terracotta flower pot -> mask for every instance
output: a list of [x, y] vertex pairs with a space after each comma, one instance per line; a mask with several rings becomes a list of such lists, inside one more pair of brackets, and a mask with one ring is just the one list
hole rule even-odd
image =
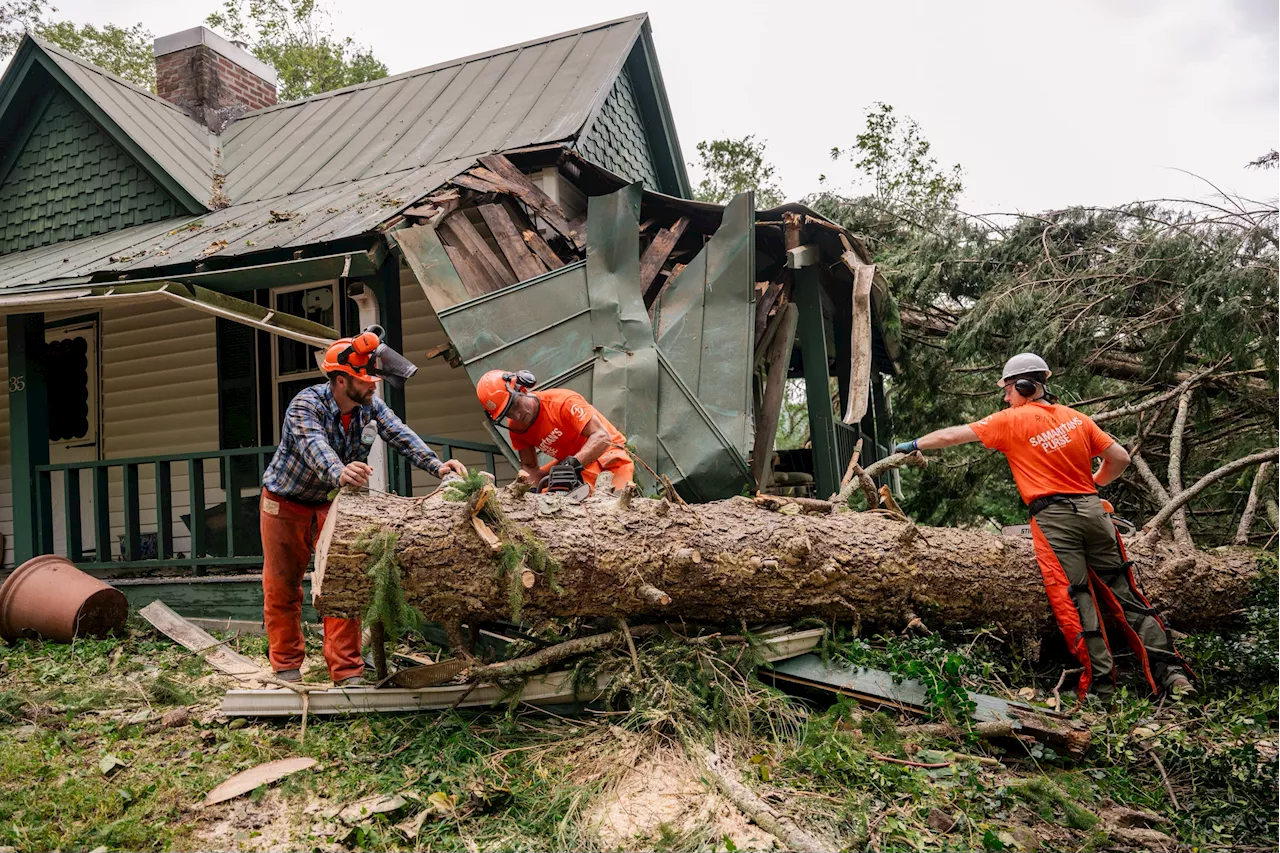
[[100, 580], [77, 569], [73, 563], [58, 555], [44, 555], [30, 559], [13, 571], [0, 589], [0, 635], [10, 641], [24, 635], [33, 634], [61, 642], [69, 642], [76, 637], [105, 635], [123, 628], [128, 612], [126, 598], [121, 591]]

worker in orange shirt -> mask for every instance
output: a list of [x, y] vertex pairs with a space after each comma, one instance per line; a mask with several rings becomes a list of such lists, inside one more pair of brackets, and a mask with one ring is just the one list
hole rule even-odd
[[[477, 395], [489, 418], [495, 423], [508, 429], [513, 449], [518, 453], [522, 469], [534, 483], [555, 491], [571, 491], [585, 483], [593, 488], [600, 473], [607, 470], [613, 474], [613, 486], [618, 489], [634, 480], [634, 465], [625, 447], [626, 439], [604, 416], [577, 393], [566, 389], [532, 390], [537, 381], [530, 371], [512, 372], [493, 370], [484, 374], [477, 385]], [[538, 452], [555, 459], [549, 466], [539, 466]]]
[[[1077, 689], [1082, 698], [1090, 689], [1105, 701], [1114, 691], [1113, 659], [1099, 614], [1099, 600], [1122, 627], [1154, 694], [1163, 688], [1177, 698], [1194, 692], [1184, 665], [1159, 614], [1140, 592], [1110, 516], [1111, 506], [1100, 500], [1096, 489], [1115, 480], [1129, 464], [1129, 454], [1086, 415], [1060, 404], [1046, 389], [1051, 370], [1040, 356], [1024, 352], [1007, 361], [999, 384], [1009, 407], [971, 424], [944, 428], [895, 447], [896, 452], [937, 449], [974, 441], [1005, 454], [1021, 497], [1029, 506], [1036, 555], [1053, 612], [1070, 650], [1084, 668]], [[1103, 459], [1096, 473], [1091, 466], [1094, 457]]]

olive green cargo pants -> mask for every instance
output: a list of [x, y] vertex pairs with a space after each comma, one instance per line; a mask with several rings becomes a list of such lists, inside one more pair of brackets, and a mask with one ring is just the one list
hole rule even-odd
[[1046, 590], [1059, 625], [1071, 651], [1084, 668], [1078, 689], [1082, 697], [1090, 688], [1103, 699], [1114, 691], [1114, 661], [1099, 614], [1100, 602], [1121, 624], [1154, 692], [1169, 685], [1172, 679], [1184, 673], [1158, 613], [1151, 607], [1133, 582], [1132, 574], [1121, 553], [1114, 526], [1096, 495], [1063, 498], [1048, 505], [1032, 519], [1033, 539]]

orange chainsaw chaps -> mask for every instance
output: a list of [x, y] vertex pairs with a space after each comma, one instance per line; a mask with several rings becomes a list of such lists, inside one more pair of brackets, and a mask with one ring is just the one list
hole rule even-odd
[[[1078, 696], [1083, 699], [1092, 685], [1092, 665], [1079, 612], [1071, 595], [1071, 584], [1054, 550], [1033, 517], [1031, 524], [1035, 552], [1050, 605], [1069, 650], [1083, 668], [1077, 687]], [[1090, 595], [1092, 596], [1092, 578], [1090, 578]], [[1105, 630], [1103, 636], [1105, 642]]]

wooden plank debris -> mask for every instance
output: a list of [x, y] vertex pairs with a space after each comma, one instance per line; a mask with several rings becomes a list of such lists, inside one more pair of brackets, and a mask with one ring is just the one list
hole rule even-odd
[[[358, 713], [382, 713], [488, 707], [510, 699], [510, 691], [501, 686], [474, 682], [423, 688], [338, 688], [307, 693], [308, 713], [323, 715]], [[600, 697], [610, 683], [611, 676], [602, 674], [589, 686], [575, 689], [573, 673], [567, 670], [531, 676], [518, 695], [519, 701], [535, 706], [590, 702]], [[295, 716], [303, 713], [303, 696], [288, 690], [266, 689], [229, 690], [224, 697], [220, 712], [228, 716], [264, 717], [271, 716]], [[776, 661], [810, 652], [824, 636], [825, 628], [816, 628], [767, 636], [757, 649], [765, 661]]]
[[661, 285], [658, 281], [658, 274], [667, 261], [672, 251], [690, 223], [689, 216], [682, 216], [669, 228], [661, 228], [643, 254], [640, 261], [640, 286], [646, 304], [652, 304]]
[[500, 288], [500, 284], [492, 278], [480, 264], [474, 261], [471, 255], [464, 250], [442, 242], [443, 247], [459, 278], [467, 291], [469, 297], [480, 296]]
[[500, 204], [482, 204], [478, 209], [504, 256], [517, 277], [521, 281], [537, 277], [547, 271], [547, 266], [534, 254], [530, 247], [523, 239], [508, 209]]
[[239, 677], [263, 674], [263, 668], [252, 660], [226, 647], [225, 641], [218, 641], [205, 631], [189, 622], [158, 599], [139, 611], [142, 617], [163, 634], [199, 656], [216, 669], [224, 673]]
[[484, 269], [486, 275], [500, 287], [515, 283], [517, 279], [515, 275], [502, 259], [495, 254], [467, 216], [465, 211], [456, 211], [441, 223], [441, 230], [449, 239], [448, 243], [456, 249], [462, 249], [471, 257], [472, 261]]
[[[555, 231], [567, 239], [579, 251], [585, 248], [585, 234], [580, 234], [568, 221], [559, 205], [537, 186], [502, 154], [493, 154], [479, 158], [481, 164], [491, 173], [484, 175], [484, 180], [495, 183], [490, 175], [496, 176], [504, 187], [504, 191], [511, 193], [525, 203]], [[478, 170], [472, 170], [473, 175]]]
[[203, 807], [218, 804], [250, 792], [259, 787], [316, 765], [316, 759], [307, 757], [297, 757], [267, 762], [233, 775], [208, 792], [203, 802]]
[[565, 266], [565, 262], [560, 258], [536, 229], [529, 228], [522, 231], [521, 237], [544, 265], [551, 271]]

